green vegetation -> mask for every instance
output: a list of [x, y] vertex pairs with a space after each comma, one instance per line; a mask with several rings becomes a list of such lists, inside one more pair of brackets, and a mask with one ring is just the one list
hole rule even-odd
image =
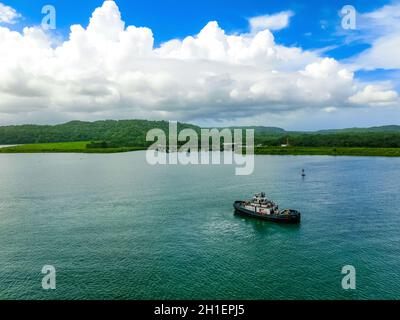
[[400, 131], [386, 132], [342, 132], [340, 131], [336, 133], [305, 133], [287, 132], [281, 135], [275, 135], [255, 134], [255, 143], [264, 146], [279, 146], [287, 143], [288, 140], [291, 146], [300, 147], [351, 147], [355, 148], [359, 147], [376, 148], [400, 148]]
[[[339, 148], [321, 147], [273, 147], [259, 147], [255, 148], [255, 154], [262, 155], [321, 155], [344, 156], [375, 156], [400, 157], [400, 148], [349, 148], [343, 147]], [[0, 153], [63, 153], [67, 152], [82, 153], [112, 153], [133, 151], [144, 150], [144, 147], [118, 147], [104, 146], [103, 142], [96, 143], [84, 141], [80, 142], [52, 143], [34, 144], [28, 144], [24, 145], [0, 148]]]
[[61, 153], [65, 152], [84, 153], [109, 153], [124, 152], [142, 150], [145, 148], [141, 147], [109, 147], [105, 148], [97, 147], [95, 148], [87, 147], [91, 144], [88, 142], [82, 141], [80, 142], [71, 142], [53, 143], [31, 144], [0, 148], [0, 153], [38, 153], [57, 152]]
[[[78, 121], [73, 121], [63, 124], [51, 126], [49, 125], [29, 125], [7, 126], [0, 126], [0, 145], [13, 144], [27, 144], [40, 143], [63, 142], [96, 141], [105, 141], [111, 145], [121, 147], [146, 147], [152, 143], [146, 142], [146, 135], [149, 130], [156, 128], [162, 129], [164, 132], [168, 132], [169, 124], [167, 121], [128, 120], [121, 120], [119, 121], [109, 120], [103, 121], [88, 122]], [[192, 128], [197, 131], [201, 129], [194, 125], [178, 123], [178, 130], [186, 128]]]
[[[112, 120], [90, 122], [74, 121], [58, 125], [30, 125], [4, 126], [0, 127], [0, 144], [23, 144], [23, 146], [11, 147], [0, 149], [0, 153], [16, 152], [120, 152], [146, 149], [152, 142], [146, 142], [146, 134], [150, 129], [158, 128], [168, 134], [169, 123], [165, 121], [127, 120], [116, 121]], [[256, 154], [290, 154], [294, 155], [301, 154], [329, 155], [382, 156], [400, 156], [400, 126], [388, 126], [365, 128], [355, 128], [336, 130], [326, 130], [314, 132], [296, 132], [274, 127], [238, 127], [242, 129], [255, 129]], [[190, 124], [178, 123], [178, 131], [187, 128], [194, 129], [198, 134], [202, 128]], [[280, 147], [288, 142], [290, 147]]]

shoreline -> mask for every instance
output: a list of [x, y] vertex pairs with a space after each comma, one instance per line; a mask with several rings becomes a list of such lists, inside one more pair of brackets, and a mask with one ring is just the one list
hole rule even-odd
[[[374, 148], [352, 147], [256, 147], [254, 153], [256, 155], [275, 155], [310, 156], [314, 155], [341, 156], [367, 156], [390, 157], [400, 157], [400, 148]], [[0, 148], [0, 153], [57, 153], [91, 153], [95, 154], [110, 153], [119, 153], [137, 151], [142, 151], [148, 149], [145, 147], [126, 147], [104, 148], [87, 148], [88, 141], [82, 141], [80, 142], [64, 142], [54, 143], [32, 144], [8, 146], [4, 146]]]
[[106, 153], [118, 153], [134, 151], [147, 150], [143, 147], [126, 147], [104, 148], [87, 148], [88, 141], [81, 141], [79, 142], [66, 142], [48, 143], [30, 144], [26, 144], [0, 148], [0, 153], [8, 154], [27, 153], [99, 153], [97, 154]]
[[263, 147], [255, 149], [255, 155], [291, 155], [318, 156], [322, 155], [331, 156], [365, 156], [388, 157], [400, 157], [400, 148], [378, 148], [356, 147]]

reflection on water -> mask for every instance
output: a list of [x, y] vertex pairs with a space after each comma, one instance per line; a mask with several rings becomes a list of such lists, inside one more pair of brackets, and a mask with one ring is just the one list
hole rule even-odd
[[279, 223], [262, 220], [255, 217], [248, 217], [234, 212], [233, 214], [235, 218], [240, 220], [244, 223], [250, 226], [252, 226], [255, 231], [263, 232], [268, 230], [268, 228], [282, 228], [288, 230], [292, 230], [296, 231], [300, 228], [301, 224]]

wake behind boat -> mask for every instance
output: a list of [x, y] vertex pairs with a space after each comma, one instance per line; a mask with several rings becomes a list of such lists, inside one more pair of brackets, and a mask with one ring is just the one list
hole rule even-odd
[[264, 193], [260, 193], [255, 195], [251, 201], [235, 201], [234, 204], [235, 212], [242, 215], [254, 217], [269, 221], [291, 223], [299, 223], [301, 216], [300, 212], [291, 209], [279, 210], [279, 207], [272, 201], [267, 199]]

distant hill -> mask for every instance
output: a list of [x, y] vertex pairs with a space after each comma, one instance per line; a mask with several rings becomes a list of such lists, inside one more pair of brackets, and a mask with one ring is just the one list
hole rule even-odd
[[321, 134], [344, 133], [358, 133], [391, 132], [396, 132], [394, 133], [400, 132], [400, 125], [387, 125], [385, 126], [378, 126], [363, 128], [355, 128], [333, 129], [329, 129], [314, 131], [288, 131], [284, 129], [277, 127], [255, 126], [249, 126], [229, 127], [227, 128], [254, 129], [256, 134], [315, 134]]
[[398, 125], [387, 125], [385, 126], [377, 126], [366, 128], [354, 128], [336, 129], [322, 130], [315, 132], [318, 133], [363, 133], [384, 132], [400, 132], [400, 126]]
[[[134, 146], [143, 146], [148, 145], [145, 138], [148, 131], [155, 128], [159, 128], [168, 133], [169, 123], [165, 121], [131, 120], [105, 120], [103, 121], [88, 122], [80, 121], [73, 121], [62, 124], [50, 126], [51, 125], [28, 125], [6, 126], [0, 127], [0, 144], [18, 144], [37, 143], [60, 142], [91, 141], [105, 141], [110, 142], [115, 145]], [[200, 128], [190, 124], [178, 123], [178, 130], [185, 128], [192, 128], [196, 130], [200, 130]]]
[[317, 131], [313, 132], [287, 131], [281, 128], [256, 126], [252, 127], [241, 127], [245, 128], [255, 129], [255, 141], [256, 145], [267, 146], [279, 146], [288, 142], [291, 146], [312, 147], [349, 147], [396, 148], [400, 148], [400, 126], [394, 125], [389, 126], [385, 126], [365, 128], [349, 128]]
[[[57, 125], [32, 125], [0, 126], [0, 144], [18, 144], [86, 141], [99, 142], [103, 145], [114, 147], [141, 147], [148, 146], [151, 142], [146, 142], [145, 138], [148, 131], [154, 128], [159, 128], [168, 133], [169, 123], [165, 121], [129, 120], [105, 120], [96, 122], [73, 121]], [[236, 128], [255, 130], [255, 144], [263, 146], [279, 146], [289, 141], [290, 146], [319, 147], [373, 147], [400, 148], [400, 125], [365, 128], [354, 128], [316, 131], [317, 132], [302, 132], [286, 131], [279, 127], [245, 126]], [[191, 128], [199, 132], [201, 127], [186, 123], [178, 123], [178, 130], [185, 128]]]
[[256, 126], [238, 126], [236, 127], [227, 127], [230, 129], [244, 129], [242, 130], [249, 129], [253, 129], [255, 130], [255, 134], [283, 134], [287, 132], [283, 129], [278, 127], [274, 127]]

